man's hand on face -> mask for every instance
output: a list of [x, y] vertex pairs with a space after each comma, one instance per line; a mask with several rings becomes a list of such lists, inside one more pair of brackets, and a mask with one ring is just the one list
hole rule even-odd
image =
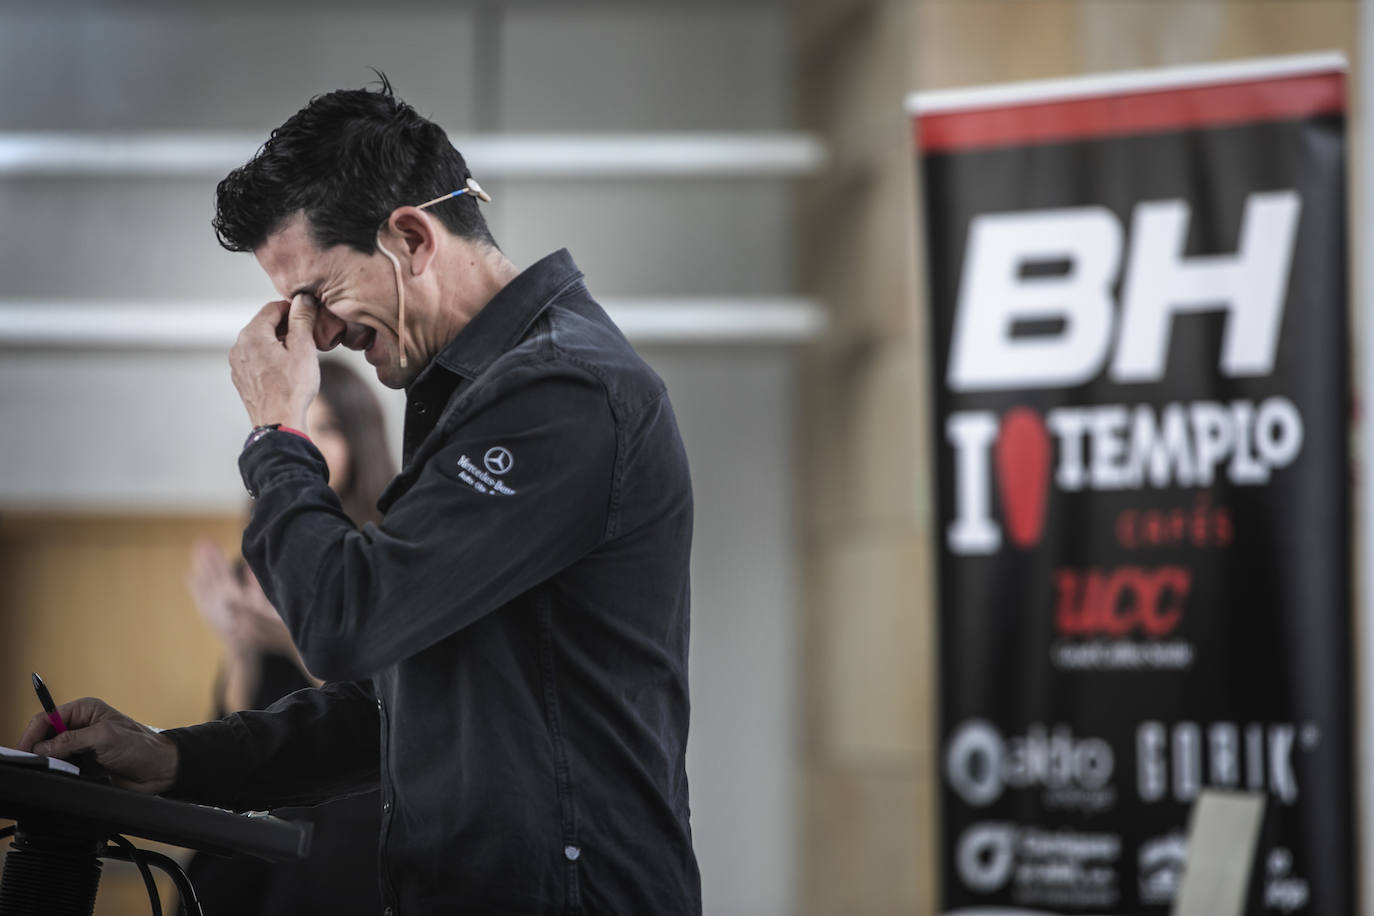
[[150, 794], [164, 792], [172, 786], [177, 772], [178, 756], [176, 746], [170, 739], [122, 714], [99, 699], [84, 698], [56, 707], [69, 730], [49, 738], [50, 724], [47, 713], [38, 713], [31, 719], [18, 743], [18, 749], [46, 756], [67, 759], [80, 754], [106, 771], [114, 785]]
[[254, 426], [280, 424], [305, 431], [307, 408], [318, 392], [320, 375], [313, 333], [318, 307], [313, 297], [300, 293], [289, 303], [283, 300], [268, 303], [241, 331], [229, 355], [232, 379]]

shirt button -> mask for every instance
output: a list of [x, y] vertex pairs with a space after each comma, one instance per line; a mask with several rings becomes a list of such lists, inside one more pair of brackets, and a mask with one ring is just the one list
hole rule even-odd
[[383, 911], [383, 916], [394, 916], [394, 910], [392, 906], [387, 906]]
[[383, 711], [384, 706], [383, 705], [383, 701], [380, 697], [377, 700], [377, 707], [379, 712]]
[[422, 401], [415, 401], [413, 405], [414, 412], [418, 414], [423, 415], [428, 412], [428, 405]]
[[570, 845], [565, 847], [564, 853], [566, 858], [570, 861], [576, 861], [580, 856], [580, 849], [576, 846]]
[[383, 803], [382, 808], [383, 813], [389, 813], [392, 807], [392, 804], [390, 800], [388, 800]]

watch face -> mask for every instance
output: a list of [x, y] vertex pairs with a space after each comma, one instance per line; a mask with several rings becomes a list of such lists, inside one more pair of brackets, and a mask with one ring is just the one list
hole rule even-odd
[[255, 427], [249, 434], [245, 441], [243, 448], [245, 449], [269, 433], [279, 428], [280, 424], [271, 424], [271, 425]]

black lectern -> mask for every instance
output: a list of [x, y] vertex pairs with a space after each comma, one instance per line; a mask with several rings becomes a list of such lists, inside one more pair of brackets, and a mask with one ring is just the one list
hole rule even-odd
[[311, 826], [268, 816], [246, 815], [118, 789], [103, 783], [36, 768], [0, 764], [0, 817], [16, 820], [16, 837], [0, 879], [0, 916], [89, 916], [93, 912], [101, 865], [99, 860], [112, 836], [127, 834], [179, 846], [222, 853], [244, 853], [275, 861], [302, 858], [309, 854]]

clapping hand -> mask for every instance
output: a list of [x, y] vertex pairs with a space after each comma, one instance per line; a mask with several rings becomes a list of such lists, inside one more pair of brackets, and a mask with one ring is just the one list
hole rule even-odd
[[188, 589], [201, 615], [220, 637], [230, 651], [242, 654], [269, 651], [290, 654], [293, 650], [290, 635], [280, 617], [270, 603], [253, 573], [242, 565], [236, 567], [214, 542], [202, 539], [194, 548], [191, 567], [186, 579]]

